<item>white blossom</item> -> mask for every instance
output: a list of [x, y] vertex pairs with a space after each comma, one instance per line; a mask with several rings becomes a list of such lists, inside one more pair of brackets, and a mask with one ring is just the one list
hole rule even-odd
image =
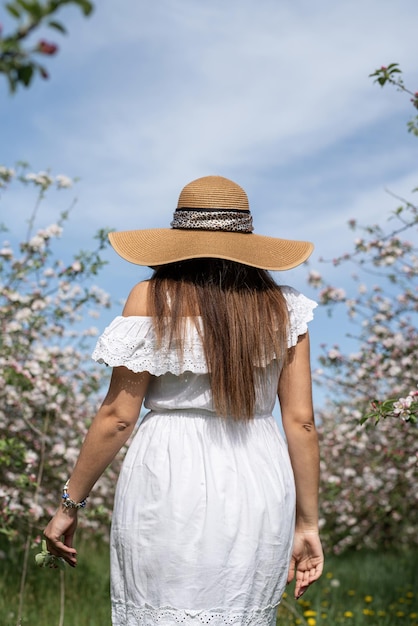
[[51, 177], [47, 172], [42, 171], [36, 174], [32, 173], [26, 174], [25, 179], [30, 182], [34, 182], [34, 184], [39, 186], [45, 189], [53, 183], [53, 179]]
[[72, 179], [65, 175], [60, 174], [55, 177], [55, 178], [58, 188], [67, 188], [72, 187], [73, 183]]
[[27, 321], [33, 313], [29, 307], [25, 307], [17, 311], [14, 317], [16, 321]]
[[5, 330], [6, 333], [13, 333], [18, 332], [22, 330], [22, 326], [21, 325], [18, 321], [15, 320], [8, 323], [7, 324]]
[[50, 225], [44, 230], [44, 232], [46, 237], [58, 237], [62, 236], [63, 228], [59, 225], [55, 223]]
[[0, 256], [2, 256], [4, 258], [9, 258], [13, 257], [13, 250], [9, 247], [6, 246], [0, 249]]
[[39, 311], [45, 309], [45, 308], [47, 305], [46, 301], [45, 300], [37, 299], [36, 300], [35, 299], [31, 305], [32, 312], [33, 311]]
[[341, 354], [339, 350], [334, 348], [328, 351], [328, 355], [329, 359], [334, 360], [336, 360], [340, 358], [341, 356]]
[[33, 249], [35, 251], [43, 251], [45, 248], [45, 238], [43, 237], [39, 234], [37, 234], [30, 239], [28, 243], [29, 247]]
[[15, 170], [12, 168], [6, 168], [5, 166], [1, 165], [0, 166], [0, 177], [7, 181], [14, 177], [15, 175]]

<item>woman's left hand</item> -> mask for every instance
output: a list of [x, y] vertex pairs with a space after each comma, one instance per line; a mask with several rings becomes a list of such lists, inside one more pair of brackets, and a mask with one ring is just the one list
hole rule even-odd
[[293, 548], [288, 577], [288, 584], [296, 577], [295, 592], [295, 599], [300, 598], [307, 588], [321, 576], [323, 569], [324, 559], [322, 547], [318, 532], [314, 530], [296, 530], [294, 538]]

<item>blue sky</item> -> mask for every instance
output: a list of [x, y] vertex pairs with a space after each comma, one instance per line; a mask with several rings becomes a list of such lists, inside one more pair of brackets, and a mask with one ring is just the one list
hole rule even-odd
[[[349, 282], [346, 268], [337, 272], [319, 266], [318, 257], [331, 258], [350, 248], [353, 235], [345, 225], [351, 217], [366, 223], [381, 221], [397, 203], [385, 190], [410, 198], [412, 189], [417, 186], [417, 140], [406, 132], [406, 121], [414, 114], [408, 98], [387, 87], [383, 91], [367, 77], [377, 66], [400, 62], [406, 84], [418, 89], [418, 6], [415, 0], [288, 1], [268, 0], [164, 0], [149, 2], [99, 0], [93, 15], [85, 20], [77, 9], [63, 9], [61, 16], [69, 31], [68, 36], [42, 33], [61, 47], [58, 56], [45, 60], [52, 78], [9, 97], [5, 80], [0, 83], [0, 161], [10, 167], [18, 160], [28, 161], [34, 171], [47, 169], [81, 179], [72, 193], [78, 200], [61, 244], [64, 250], [91, 247], [93, 232], [102, 227], [121, 229], [168, 226], [182, 186], [201, 175], [218, 174], [231, 178], [247, 189], [257, 233], [312, 240], [317, 246], [310, 265], [333, 276], [340, 286]], [[148, 275], [148, 271], [128, 264], [109, 251], [110, 263], [96, 282], [120, 301], [133, 284]], [[345, 330], [344, 317], [330, 322], [321, 310], [311, 330], [315, 361], [320, 343], [341, 343]], [[289, 283], [311, 295], [306, 285], [306, 266], [276, 277], [283, 283]], [[9, 195], [7, 201], [21, 225], [28, 215], [23, 200]], [[51, 224], [63, 202], [54, 200], [45, 205], [40, 221]], [[2, 7], [0, 21], [8, 24]]]

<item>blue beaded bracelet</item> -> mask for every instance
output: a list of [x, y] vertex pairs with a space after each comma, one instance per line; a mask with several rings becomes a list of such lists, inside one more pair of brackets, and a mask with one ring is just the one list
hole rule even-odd
[[79, 502], [76, 502], [69, 497], [68, 490], [69, 481], [68, 479], [63, 488], [62, 501], [63, 499], [63, 506], [67, 508], [79, 509], [85, 507], [87, 503], [87, 498], [86, 498]]

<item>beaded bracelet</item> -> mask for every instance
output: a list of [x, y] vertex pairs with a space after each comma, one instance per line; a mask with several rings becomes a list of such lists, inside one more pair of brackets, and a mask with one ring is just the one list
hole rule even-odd
[[69, 497], [68, 491], [69, 479], [68, 479], [63, 488], [62, 501], [63, 499], [63, 506], [67, 508], [78, 509], [83, 508], [86, 506], [87, 502], [87, 498], [86, 498], [79, 502], [76, 502]]

